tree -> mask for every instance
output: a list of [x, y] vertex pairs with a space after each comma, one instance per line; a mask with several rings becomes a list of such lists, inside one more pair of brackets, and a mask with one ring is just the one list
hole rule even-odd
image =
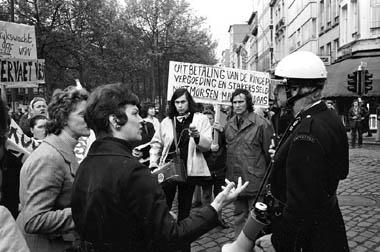
[[[189, 8], [189, 3], [184, 0], [126, 0], [124, 7], [116, 0], [51, 0], [47, 1], [29, 0], [16, 1], [15, 14], [20, 22], [36, 26], [38, 57], [45, 58], [47, 86], [52, 90], [75, 84], [74, 79], [79, 78], [82, 84], [89, 89], [105, 83], [120, 82], [125, 83], [143, 100], [150, 100], [159, 99], [162, 103], [166, 98], [168, 67], [170, 60], [210, 64], [216, 64], [214, 52], [216, 44], [211, 38], [209, 31], [202, 28], [205, 19], [194, 15]], [[3, 8], [9, 6], [8, 1], [3, 1]]]
[[143, 33], [142, 41], [147, 49], [146, 54], [147, 61], [150, 61], [153, 90], [152, 98], [159, 97], [165, 100], [167, 91], [167, 85], [168, 65], [170, 60], [183, 61], [207, 64], [216, 64], [214, 52], [216, 45], [211, 39], [208, 31], [201, 28], [204, 23], [204, 18], [194, 16], [191, 12], [187, 1], [183, 0], [126, 0], [125, 18], [129, 20], [134, 28], [135, 27]]

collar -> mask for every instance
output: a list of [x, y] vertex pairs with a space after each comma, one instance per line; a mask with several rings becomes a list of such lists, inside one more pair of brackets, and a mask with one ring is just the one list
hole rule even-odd
[[299, 112], [295, 118], [299, 118], [298, 117], [302, 118], [308, 115], [310, 115], [318, 113], [322, 111], [327, 110], [327, 107], [325, 103], [320, 100], [306, 107], [301, 111]]
[[176, 116], [176, 119], [181, 123], [185, 120], [190, 116], [190, 112], [187, 113], [187, 114], [180, 116]]
[[63, 130], [62, 130], [60, 134], [59, 135], [51, 134], [47, 136], [44, 140], [44, 142], [48, 144], [54, 148], [59, 152], [60, 152], [66, 161], [70, 162], [77, 161], [75, 156], [74, 153], [74, 148], [78, 141], [70, 136], [68, 133]]
[[110, 136], [105, 137], [100, 139], [97, 139], [91, 146], [89, 151], [87, 155], [90, 156], [122, 156], [133, 157], [132, 154], [132, 147], [131, 143], [123, 139], [117, 138]]
[[[257, 115], [253, 112], [249, 112], [246, 116], [242, 117], [243, 121], [242, 125], [240, 126], [240, 130], [242, 130], [248, 126], [256, 123], [256, 117]], [[237, 126], [237, 115], [235, 115], [229, 119], [229, 121], [233, 128], [237, 131], [239, 130]]]

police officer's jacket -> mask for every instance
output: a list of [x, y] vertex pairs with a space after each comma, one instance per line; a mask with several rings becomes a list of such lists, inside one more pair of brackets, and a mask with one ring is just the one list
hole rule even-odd
[[325, 103], [319, 102], [299, 114], [287, 130], [276, 152], [273, 168], [270, 180], [273, 195], [284, 205], [281, 218], [275, 223], [272, 238], [272, 243], [277, 251], [348, 251], [344, 225], [337, 201], [336, 192], [339, 181], [348, 175], [349, 164], [347, 135], [344, 127], [336, 113], [327, 109]]

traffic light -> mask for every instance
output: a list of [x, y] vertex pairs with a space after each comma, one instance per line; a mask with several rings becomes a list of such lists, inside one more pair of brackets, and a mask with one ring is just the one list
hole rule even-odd
[[359, 78], [358, 73], [359, 75], [358, 71], [354, 71], [352, 74], [348, 74], [347, 87], [348, 91], [350, 91], [356, 93], [358, 92], [358, 76]]
[[364, 91], [365, 95], [369, 91], [373, 89], [372, 84], [373, 80], [372, 77], [373, 79], [373, 74], [369, 73], [368, 70], [365, 70], [364, 73], [364, 87], [365, 87]]

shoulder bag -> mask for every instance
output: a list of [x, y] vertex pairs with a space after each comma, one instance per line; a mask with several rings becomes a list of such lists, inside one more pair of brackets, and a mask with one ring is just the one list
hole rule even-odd
[[[187, 171], [182, 159], [180, 157], [180, 152], [177, 139], [176, 128], [176, 120], [177, 119], [173, 118], [173, 130], [175, 149], [175, 153], [173, 159], [159, 167], [157, 169], [152, 172], [152, 174], [157, 175], [158, 182], [162, 184], [165, 183], [185, 183], [187, 180]], [[185, 131], [182, 131], [180, 135], [180, 139], [181, 139], [182, 133]]]

